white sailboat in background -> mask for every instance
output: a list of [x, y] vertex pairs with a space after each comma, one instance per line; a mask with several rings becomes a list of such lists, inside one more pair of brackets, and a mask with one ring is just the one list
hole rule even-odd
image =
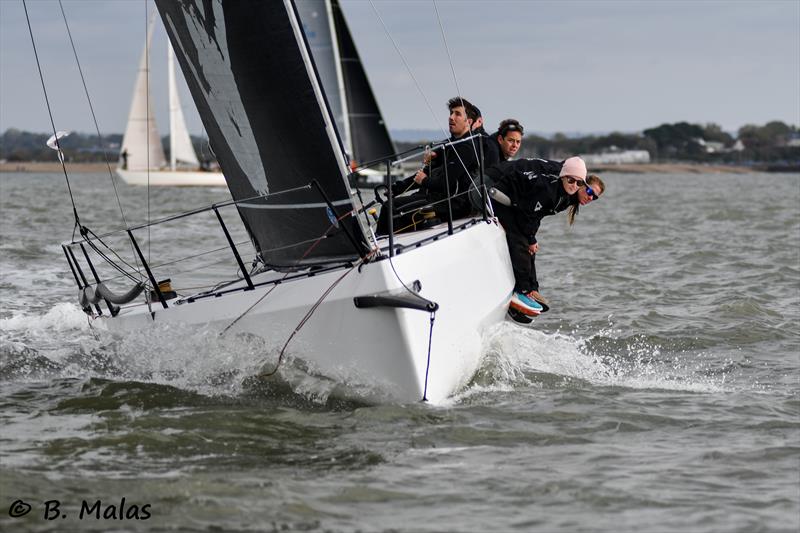
[[126, 129], [123, 139], [120, 155], [120, 163], [115, 172], [129, 185], [152, 186], [226, 186], [223, 173], [202, 170], [190, 138], [181, 107], [177, 87], [172, 46], [168, 42], [168, 70], [170, 137], [170, 159], [168, 163], [164, 152], [153, 112], [148, 82], [149, 74], [148, 55], [154, 27], [152, 21], [148, 30], [147, 41], [142, 55], [136, 80]]

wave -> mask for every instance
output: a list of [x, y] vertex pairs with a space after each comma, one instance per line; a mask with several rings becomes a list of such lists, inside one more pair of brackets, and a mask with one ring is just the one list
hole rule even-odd
[[708, 393], [729, 391], [731, 378], [741, 366], [733, 361], [719, 361], [718, 357], [703, 352], [697, 353], [665, 351], [661, 341], [668, 340], [638, 335], [625, 337], [611, 328], [583, 337], [579, 333], [545, 332], [504, 322], [487, 339], [487, 355], [480, 370], [457, 399], [462, 399], [489, 392], [502, 392], [524, 387], [569, 387], [581, 383], [593, 386], [639, 389], [656, 389]]
[[0, 381], [35, 381], [74, 378], [132, 384], [143, 384], [170, 387], [210, 397], [235, 397], [274, 404], [313, 407], [342, 405], [352, 401], [358, 406], [369, 399], [371, 403], [386, 401], [373, 384], [359, 380], [357, 376], [339, 376], [334, 380], [321, 374], [295, 354], [288, 352], [275, 376], [265, 377], [264, 372], [275, 369], [279, 352], [258, 336], [241, 333], [220, 336], [217, 331], [202, 327], [171, 324], [154, 324], [147, 329], [118, 336], [107, 332], [102, 321], [90, 321], [76, 305], [63, 303], [40, 315], [23, 313], [0, 321]]
[[89, 331], [87, 317], [76, 305], [62, 302], [54, 305], [44, 314], [32, 314], [21, 312], [5, 319], [0, 319], [0, 331], [6, 332], [23, 332], [32, 336], [36, 336], [45, 334], [49, 335], [54, 332], [61, 333], [71, 330], [80, 330]]
[[[274, 368], [279, 354], [258, 336], [243, 334], [221, 336], [213, 329], [175, 325], [154, 325], [146, 330], [116, 337], [86, 319], [82, 311], [72, 304], [58, 304], [43, 315], [22, 314], [0, 321], [4, 333], [0, 340], [0, 380], [33, 380], [47, 378], [93, 378], [163, 385], [208, 396], [248, 398], [252, 400], [326, 407], [340, 401], [380, 403], [387, 401], [374, 386], [348, 374], [331, 379], [310, 368], [298, 355], [286, 357], [275, 377], [263, 378], [263, 372]], [[717, 392], [731, 390], [731, 379], [742, 366], [709, 353], [714, 343], [697, 337], [627, 334], [611, 325], [596, 332], [544, 332], [507, 323], [500, 324], [485, 340], [483, 365], [455, 400], [480, 394], [502, 392], [531, 387], [562, 387], [582, 383], [592, 386], [674, 390], [694, 392]]]

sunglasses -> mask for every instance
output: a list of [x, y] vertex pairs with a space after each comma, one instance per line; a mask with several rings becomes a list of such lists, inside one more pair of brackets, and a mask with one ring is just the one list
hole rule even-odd
[[507, 124], [501, 131], [501, 136], [505, 137], [506, 134], [511, 131], [518, 131], [523, 134], [523, 129], [522, 125], [516, 124], [510, 123], [512, 124]]
[[586, 194], [593, 200], [595, 200], [599, 199], [599, 195], [589, 186], [587, 185], [585, 189]]
[[566, 176], [566, 180], [569, 185], [573, 185], [577, 183], [580, 186], [585, 186], [586, 184], [584, 180], [578, 179], [575, 178], [570, 176]]

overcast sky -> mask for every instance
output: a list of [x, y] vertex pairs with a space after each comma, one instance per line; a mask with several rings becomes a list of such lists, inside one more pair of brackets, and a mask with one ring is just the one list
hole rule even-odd
[[[532, 132], [634, 132], [666, 122], [717, 123], [730, 132], [747, 123], [762, 124], [774, 120], [800, 125], [800, 0], [720, 1], [573, 1], [437, 0], [437, 6], [462, 94], [480, 107], [491, 127], [505, 117], [516, 117]], [[446, 125], [445, 101], [457, 91], [433, 3], [429, 0], [375, 0], [374, 4], [405, 57], [425, 96], [420, 93], [367, 0], [340, 0], [389, 129], [438, 129]], [[143, 0], [63, 0], [64, 7], [103, 134], [124, 132], [135, 74], [146, 31], [145, 7], [153, 11], [154, 5]], [[51, 131], [21, 0], [0, 0], [0, 132], [12, 127], [39, 132]], [[94, 129], [57, 0], [28, 0], [28, 8], [57, 128], [91, 133]], [[165, 33], [159, 26], [153, 41], [151, 81], [156, 112], [162, 134], [167, 134]], [[184, 85], [183, 99], [190, 131], [198, 134], [202, 128]]]

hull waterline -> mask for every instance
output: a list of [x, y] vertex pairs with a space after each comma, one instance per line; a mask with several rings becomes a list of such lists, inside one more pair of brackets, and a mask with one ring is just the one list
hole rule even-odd
[[140, 186], [203, 186], [207, 187], [214, 186], [218, 186], [222, 187], [227, 185], [222, 172], [153, 170], [149, 171], [144, 170], [138, 171], [117, 169], [116, 172], [119, 177], [129, 185]]

